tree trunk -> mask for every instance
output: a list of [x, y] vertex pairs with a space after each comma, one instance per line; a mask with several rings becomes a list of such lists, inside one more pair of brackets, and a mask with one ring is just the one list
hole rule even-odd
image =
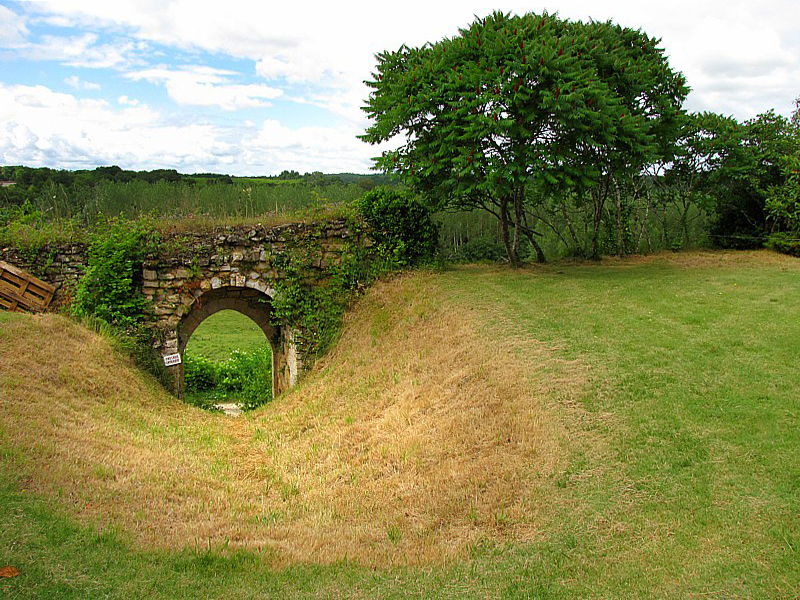
[[622, 197], [621, 186], [613, 175], [611, 179], [614, 187], [614, 195], [616, 207], [616, 217], [617, 253], [620, 258], [626, 255], [626, 248], [625, 237], [623, 231]]
[[536, 254], [536, 262], [540, 264], [547, 263], [546, 258], [542, 249], [535, 238], [536, 232], [529, 225], [527, 221], [527, 216], [523, 210], [521, 214], [522, 222], [524, 226], [523, 228], [523, 232], [531, 244]]
[[504, 245], [506, 249], [509, 262], [515, 268], [521, 266], [521, 262], [518, 253], [518, 227], [515, 227], [513, 238], [509, 230], [511, 225], [508, 208], [508, 197], [500, 198], [500, 211], [499, 211], [501, 227], [501, 234]]
[[572, 221], [569, 216], [566, 207], [566, 203], [562, 203], [562, 212], [568, 228], [568, 230], [574, 242], [576, 250], [579, 252], [580, 256], [586, 257], [586, 253], [576, 234]]
[[604, 191], [602, 184], [598, 186], [596, 190], [592, 192], [593, 204], [593, 222], [592, 245], [590, 258], [593, 260], [600, 260], [599, 245], [599, 234], [603, 211], [608, 189], [607, 181]]
[[[651, 203], [650, 191], [645, 187], [644, 196], [646, 201], [644, 214], [641, 220], [641, 224], [637, 238], [636, 247], [636, 251], [641, 251], [641, 247], [642, 239], [648, 225], [648, 220]], [[649, 230], [647, 233], [648, 247], [648, 251], [652, 251], [652, 244], [650, 243]]]
[[540, 264], [545, 264], [547, 261], [544, 253], [541, 247], [538, 243], [534, 236], [529, 234], [529, 239], [533, 247], [536, 254], [536, 262]]
[[528, 225], [523, 203], [524, 199], [524, 188], [515, 193], [514, 203], [515, 215], [517, 226], [516, 231], [521, 230], [530, 242], [536, 254], [536, 261], [541, 264], [545, 263], [546, 259], [542, 249], [536, 240], [534, 232]]

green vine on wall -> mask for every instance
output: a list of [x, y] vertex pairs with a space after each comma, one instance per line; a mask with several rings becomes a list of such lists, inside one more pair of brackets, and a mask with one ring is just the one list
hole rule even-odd
[[150, 223], [142, 221], [129, 221], [118, 219], [110, 219], [105, 226], [92, 235], [88, 251], [88, 265], [85, 273], [77, 283], [72, 309], [74, 316], [93, 316], [123, 330], [130, 331], [138, 329], [144, 319], [148, 304], [141, 290], [142, 265], [146, 255], [156, 247], [157, 235]]
[[308, 356], [319, 356], [326, 351], [338, 334], [343, 314], [355, 295], [384, 273], [422, 263], [431, 259], [437, 250], [438, 226], [432, 221], [430, 211], [411, 194], [399, 190], [378, 188], [364, 196], [356, 205], [358, 215], [349, 222], [350, 229], [369, 237], [372, 243], [368, 246], [356, 243], [346, 245], [338, 261], [326, 266], [320, 232], [310, 232], [289, 249], [275, 258], [274, 265], [284, 273], [284, 279], [273, 283], [277, 293], [273, 301], [273, 319], [277, 325], [289, 323], [296, 329], [295, 341], [301, 354]]
[[273, 264], [284, 273], [284, 279], [273, 283], [277, 293], [273, 301], [273, 320], [278, 324], [290, 323], [295, 331], [295, 342], [301, 354], [308, 356], [317, 356], [325, 352], [337, 335], [343, 314], [355, 293], [370, 283], [376, 274], [367, 254], [356, 245], [346, 247], [339, 263], [322, 268], [318, 267], [322, 261], [324, 252], [319, 238], [308, 237], [290, 250], [276, 256]]

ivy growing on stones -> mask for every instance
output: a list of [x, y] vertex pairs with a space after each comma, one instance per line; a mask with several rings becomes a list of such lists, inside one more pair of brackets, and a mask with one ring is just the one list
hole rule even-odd
[[86, 271], [77, 284], [71, 310], [76, 317], [93, 316], [125, 331], [137, 330], [144, 320], [149, 305], [142, 292], [142, 269], [144, 260], [148, 253], [155, 250], [158, 236], [151, 223], [144, 221], [129, 221], [122, 219], [110, 219], [92, 235], [88, 250], [88, 262]]

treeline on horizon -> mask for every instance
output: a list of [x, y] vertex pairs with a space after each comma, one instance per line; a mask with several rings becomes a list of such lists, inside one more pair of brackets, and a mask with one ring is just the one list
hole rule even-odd
[[[277, 175], [237, 176], [218, 173], [203, 173], [183, 174], [174, 169], [134, 170], [127, 170], [115, 165], [109, 166], [100, 166], [93, 169], [68, 170], [45, 167], [31, 167], [20, 165], [0, 166], [0, 180], [11, 182], [21, 187], [8, 193], [24, 196], [23, 187], [32, 192], [49, 184], [67, 186], [91, 186], [103, 182], [126, 183], [136, 181], [151, 183], [163, 182], [177, 184], [197, 185], [201, 184], [210, 185], [219, 183], [231, 185], [238, 181], [257, 180], [261, 183], [279, 185], [288, 182], [326, 185], [355, 183], [368, 190], [375, 186], [387, 183], [387, 176], [378, 174], [357, 174], [349, 173], [327, 174], [318, 171], [301, 174], [295, 170], [285, 170]], [[2, 198], [6, 203], [14, 196]]]
[[[657, 165], [616, 181], [602, 210], [595, 211], [596, 203], [574, 196], [554, 197], [532, 186], [527, 190], [526, 211], [538, 227], [539, 250], [550, 259], [565, 256], [586, 257], [594, 237], [598, 241], [600, 253], [621, 255], [702, 247], [745, 249], [765, 247], [800, 256], [800, 103], [789, 119], [770, 111], [744, 122], [711, 113], [689, 115], [672, 163]], [[320, 211], [347, 213], [347, 207], [377, 185], [400, 185], [393, 174], [322, 174], [286, 170], [276, 176], [238, 177], [213, 173], [181, 174], [174, 170], [130, 171], [115, 166], [73, 171], [19, 166], [1, 166], [0, 180], [13, 181], [14, 186], [0, 187], [0, 244], [35, 249], [49, 244], [86, 239], [87, 232], [110, 217], [133, 219], [148, 217], [169, 228], [177, 221], [186, 231], [196, 226], [233, 224], [312, 215]], [[441, 256], [460, 261], [507, 260], [498, 220], [487, 210], [442, 210], [435, 216], [441, 227]], [[538, 249], [524, 242], [519, 249], [523, 258], [534, 259]]]

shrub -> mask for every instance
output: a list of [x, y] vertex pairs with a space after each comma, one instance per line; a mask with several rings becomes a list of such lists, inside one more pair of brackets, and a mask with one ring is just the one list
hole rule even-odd
[[345, 247], [339, 263], [328, 266], [325, 270], [327, 277], [324, 285], [314, 285], [309, 282], [308, 276], [317, 260], [321, 260], [322, 252], [318, 239], [311, 239], [301, 246], [275, 257], [275, 265], [283, 271], [284, 279], [275, 283], [277, 292], [272, 302], [274, 324], [279, 326], [290, 322], [295, 329], [295, 340], [298, 350], [305, 356], [321, 356], [338, 334], [342, 316], [353, 295], [366, 286], [378, 276], [397, 265], [394, 261], [354, 245]]
[[212, 361], [202, 356], [195, 356], [187, 353], [184, 357], [184, 379], [187, 392], [204, 392], [216, 388], [218, 377], [218, 369], [216, 364]]
[[250, 352], [234, 351], [230, 359], [218, 365], [219, 371], [218, 387], [228, 396], [236, 396], [240, 401], [244, 410], [250, 410], [269, 402], [272, 398], [272, 357], [270, 348], [266, 346]]
[[503, 245], [497, 239], [485, 237], [474, 238], [469, 240], [460, 247], [457, 254], [457, 259], [466, 262], [493, 261], [500, 261], [506, 258], [506, 251]]
[[767, 247], [779, 252], [800, 258], [800, 234], [796, 233], [781, 232], [770, 235], [766, 243]]
[[146, 255], [155, 246], [155, 234], [149, 223], [141, 221], [134, 222], [114, 219], [107, 222], [105, 227], [94, 233], [90, 241], [87, 271], [77, 284], [72, 309], [75, 316], [95, 316], [122, 329], [131, 331], [136, 330], [143, 319], [147, 304], [140, 287], [142, 264]]
[[228, 361], [214, 362], [204, 357], [187, 354], [184, 358], [184, 377], [187, 394], [203, 395], [202, 402], [192, 402], [203, 408], [213, 407], [214, 402], [227, 399], [238, 401], [244, 410], [251, 410], [272, 400], [272, 357], [270, 348], [266, 346], [250, 352], [234, 351]]
[[378, 251], [385, 257], [391, 258], [399, 267], [418, 263], [433, 257], [438, 245], [438, 225], [431, 219], [431, 211], [425, 206], [411, 193], [395, 189], [381, 187], [373, 189], [362, 197], [357, 203], [358, 212], [370, 228], [369, 234], [376, 244]]

